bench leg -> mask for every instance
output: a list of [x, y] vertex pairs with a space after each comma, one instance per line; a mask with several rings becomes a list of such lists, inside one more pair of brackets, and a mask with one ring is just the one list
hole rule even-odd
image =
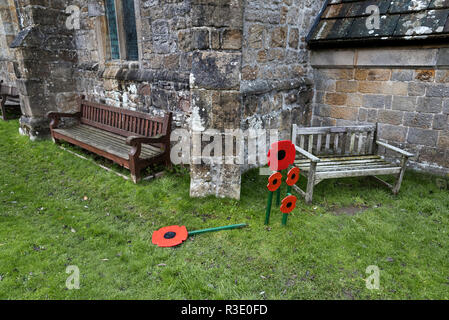
[[397, 179], [392, 189], [393, 194], [396, 195], [398, 194], [400, 189], [405, 171], [408, 158], [405, 156], [403, 156], [401, 160], [401, 170], [397, 177]]
[[2, 118], [5, 122], [7, 120], [5, 104], [6, 104], [6, 96], [3, 95], [1, 98], [1, 106]]
[[305, 199], [306, 204], [311, 204], [313, 199], [313, 191], [315, 184], [315, 175], [317, 163], [315, 162], [311, 162], [310, 167], [310, 169], [308, 175], [307, 188], [306, 192]]
[[141, 180], [140, 169], [139, 171], [133, 172], [131, 172], [131, 177], [134, 183], [136, 184]]

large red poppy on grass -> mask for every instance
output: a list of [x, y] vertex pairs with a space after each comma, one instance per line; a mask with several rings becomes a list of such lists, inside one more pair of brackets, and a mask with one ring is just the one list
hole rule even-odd
[[272, 192], [276, 191], [281, 185], [282, 181], [282, 177], [281, 173], [277, 172], [276, 172], [269, 177], [268, 182], [269, 182], [267, 186], [268, 190]]
[[268, 153], [268, 165], [272, 171], [278, 171], [286, 169], [292, 164], [294, 163], [296, 150], [294, 144], [289, 140], [283, 140], [272, 144]]
[[288, 173], [286, 181], [287, 185], [291, 186], [295, 185], [299, 178], [300, 170], [299, 168], [295, 167], [288, 172]]
[[154, 232], [152, 236], [152, 243], [161, 247], [171, 247], [176, 246], [180, 244], [188, 238], [188, 232], [185, 226], [174, 226], [170, 226], [164, 227]]
[[289, 195], [282, 200], [280, 209], [282, 213], [289, 213], [293, 211], [295, 209], [296, 205], [297, 198], [295, 196], [291, 195]]

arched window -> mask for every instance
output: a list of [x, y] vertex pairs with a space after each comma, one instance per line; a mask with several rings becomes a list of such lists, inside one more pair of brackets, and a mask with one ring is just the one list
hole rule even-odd
[[134, 0], [105, 0], [106, 12], [110, 45], [110, 59], [116, 59], [129, 60], [134, 61], [138, 60], [138, 45], [137, 40], [136, 19], [134, 3]]

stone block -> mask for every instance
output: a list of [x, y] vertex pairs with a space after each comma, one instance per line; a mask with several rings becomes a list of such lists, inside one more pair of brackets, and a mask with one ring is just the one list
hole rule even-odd
[[385, 81], [390, 80], [391, 74], [391, 70], [389, 69], [368, 69], [367, 76], [366, 80], [371, 81]]
[[298, 49], [299, 41], [299, 29], [297, 28], [292, 28], [290, 29], [289, 38], [289, 47], [294, 49]]
[[449, 86], [448, 86], [444, 84], [429, 84], [427, 87], [426, 92], [426, 96], [429, 97], [449, 97]]
[[416, 97], [397, 96], [393, 96], [392, 105], [392, 109], [394, 110], [398, 110], [407, 111], [411, 112], [416, 110]]
[[387, 87], [386, 82], [374, 81], [359, 81], [358, 84], [359, 84], [358, 91], [362, 93], [381, 94], [387, 94], [391, 91], [389, 87]]
[[265, 30], [265, 26], [256, 24], [253, 24], [248, 28], [248, 32], [247, 37], [248, 47], [251, 49], [261, 49], [263, 46], [263, 41]]
[[408, 128], [406, 127], [399, 126], [379, 123], [378, 127], [379, 131], [378, 130], [378, 135], [380, 139], [384, 139], [388, 141], [394, 141], [400, 143], [405, 142]]
[[325, 95], [325, 103], [331, 105], [345, 105], [347, 97], [348, 96], [344, 93], [335, 93], [327, 92]]
[[438, 130], [448, 130], [449, 128], [448, 119], [448, 115], [446, 114], [438, 114], [434, 115], [433, 125], [433, 129]]
[[443, 114], [449, 114], [449, 99], [444, 99], [443, 104]]
[[435, 113], [440, 113], [442, 109], [443, 98], [434, 97], [428, 98], [430, 97], [419, 97], [417, 102], [416, 111], [420, 112]]
[[413, 70], [403, 69], [393, 69], [392, 71], [391, 80], [394, 81], [411, 81], [413, 80], [414, 72]]
[[386, 91], [392, 93], [390, 94], [395, 95], [404, 96], [408, 94], [408, 83], [404, 82], [400, 82], [396, 81], [397, 82], [391, 82], [387, 83]]
[[222, 49], [229, 50], [237, 50], [242, 48], [242, 31], [238, 29], [227, 29], [223, 31], [222, 40]]
[[417, 127], [425, 129], [429, 129], [432, 127], [433, 115], [431, 114], [425, 113], [421, 113], [405, 112], [404, 119], [404, 123], [403, 121], [404, 126], [415, 127]]
[[348, 93], [347, 96], [346, 105], [352, 107], [358, 107], [362, 106], [363, 102], [363, 95], [358, 93]]
[[214, 91], [212, 94], [212, 102], [211, 117], [210, 128], [217, 129], [232, 129], [239, 128], [240, 120], [240, 115], [242, 102], [240, 93], [235, 91]]
[[408, 84], [408, 95], [411, 96], [423, 96], [425, 95], [426, 85], [422, 83], [410, 82]]
[[369, 49], [361, 49], [358, 53], [357, 66], [396, 66], [400, 67], [407, 66], [435, 66], [437, 58], [438, 49], [429, 49], [425, 48], [421, 49], [384, 48], [375, 50]]
[[362, 100], [362, 106], [366, 108], [371, 108], [384, 109], [387, 97], [388, 96], [382, 95], [370, 95], [366, 94], [368, 95], [363, 95]]
[[[346, 67], [353, 66], [354, 58], [354, 50], [313, 50], [310, 55], [310, 59], [312, 66], [323, 67], [327, 67], [344, 66]], [[366, 79], [359, 79], [364, 81]]]
[[435, 82], [440, 83], [449, 83], [449, 70], [436, 70], [435, 78]]
[[256, 66], [246, 66], [242, 68], [242, 80], [256, 80], [258, 77], [259, 72], [259, 68], [256, 64]]
[[435, 147], [437, 143], [438, 137], [438, 131], [415, 128], [410, 127], [409, 130], [407, 138], [407, 142], [413, 144], [423, 145], [428, 146]]
[[316, 72], [316, 76], [330, 79], [339, 80], [353, 80], [354, 78], [354, 69], [320, 69]]
[[439, 134], [437, 146], [444, 149], [449, 150], [449, 131], [447, 130], [443, 131], [440, 131]]
[[194, 87], [209, 89], [240, 89], [240, 68], [241, 54], [237, 53], [211, 52], [195, 52], [193, 55], [191, 77], [191, 86]]
[[287, 27], [276, 27], [272, 30], [271, 35], [270, 48], [284, 48], [286, 47], [287, 39], [287, 35], [288, 31]]
[[331, 106], [330, 112], [331, 114], [331, 118], [348, 120], [355, 121], [357, 120], [358, 114], [358, 108], [350, 107]]
[[362, 122], [366, 122], [368, 119], [368, 109], [363, 108], [359, 108], [358, 119], [358, 121]]
[[378, 122], [395, 125], [400, 125], [402, 122], [403, 117], [403, 113], [402, 111], [388, 110], [379, 110], [378, 112], [378, 116], [377, 118]]
[[331, 107], [327, 105], [323, 104], [317, 104], [314, 109], [315, 116], [316, 115], [323, 117], [330, 117], [331, 115]]
[[357, 92], [358, 87], [358, 83], [357, 81], [349, 80], [340, 80], [336, 81], [336, 91], [339, 92], [352, 93]]
[[419, 81], [426, 82], [433, 82], [435, 78], [435, 70], [433, 69], [419, 69], [415, 71], [415, 79]]

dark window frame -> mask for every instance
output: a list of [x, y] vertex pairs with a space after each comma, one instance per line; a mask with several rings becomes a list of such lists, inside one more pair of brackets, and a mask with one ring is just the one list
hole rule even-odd
[[107, 24], [107, 33], [109, 45], [108, 56], [110, 60], [139, 61], [139, 53], [136, 12], [134, 0], [105, 0], [105, 8]]

